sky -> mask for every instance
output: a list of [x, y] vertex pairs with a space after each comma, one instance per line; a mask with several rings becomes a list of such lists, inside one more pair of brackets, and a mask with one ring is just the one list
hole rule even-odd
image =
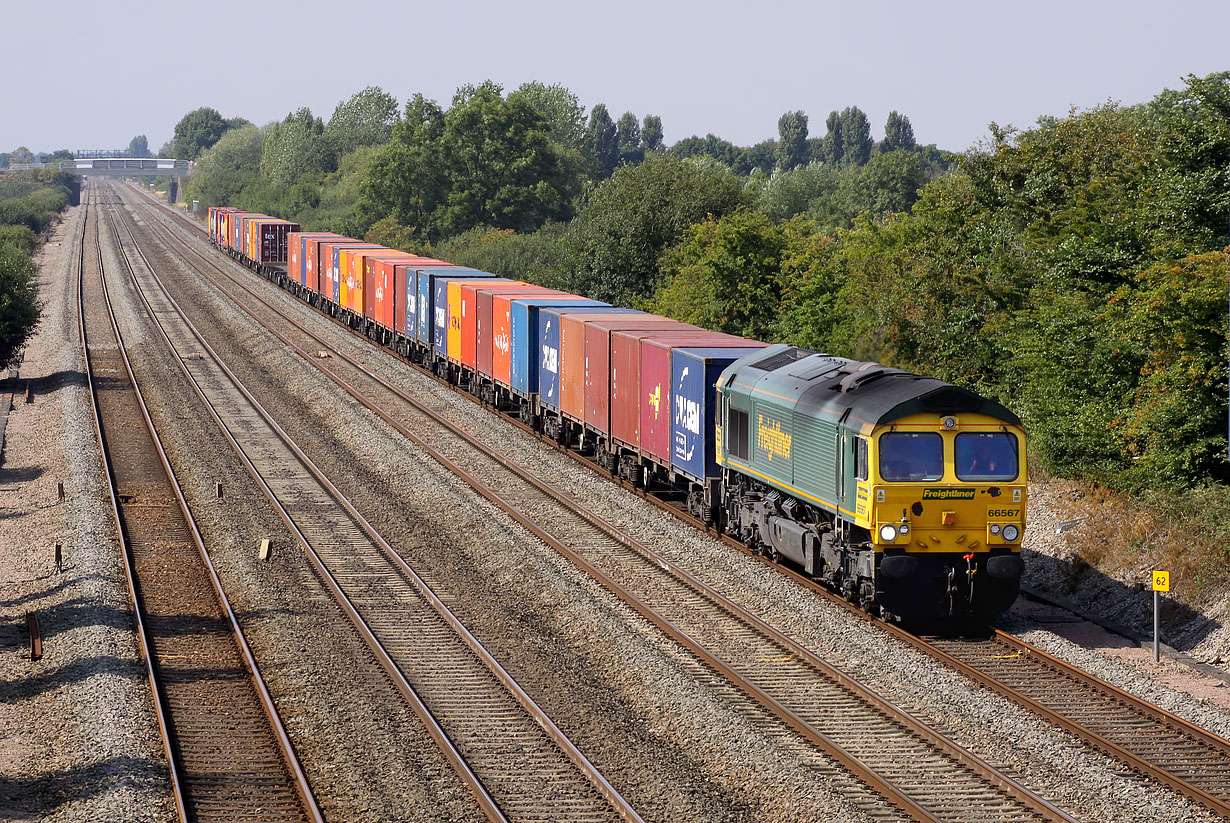
[[1184, 76], [1230, 69], [1225, 33], [1230, 22], [1229, 0], [968, 2], [835, 2], [626, 0], [606, 3], [554, 0], [324, 3], [317, 0], [196, 3], [61, 0], [51, 22], [20, 24], [5, 34], [0, 66], [7, 85], [0, 103], [0, 152], [24, 145], [36, 151], [124, 148], [140, 133], [157, 152], [184, 113], [204, 105], [263, 125], [305, 105], [326, 121], [338, 103], [368, 85], [378, 85], [403, 102], [416, 91], [447, 105], [458, 85], [492, 79], [509, 91], [529, 80], [566, 85], [587, 108], [604, 102], [614, 119], [624, 111], [661, 116], [667, 143], [711, 132], [741, 146], [775, 137], [780, 114], [801, 108], [809, 117], [810, 136], [823, 136], [828, 112], [855, 104], [867, 113], [877, 140], [892, 109], [909, 116], [917, 141], [960, 152], [988, 138], [988, 123], [1028, 128], [1042, 115], [1061, 116], [1111, 101], [1127, 105], [1147, 101], [1166, 88], [1182, 88]]

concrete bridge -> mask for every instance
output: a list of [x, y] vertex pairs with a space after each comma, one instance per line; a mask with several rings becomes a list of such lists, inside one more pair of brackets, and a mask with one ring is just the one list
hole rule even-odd
[[137, 176], [165, 176], [177, 179], [191, 173], [194, 165], [190, 161], [158, 158], [79, 158], [79, 159], [48, 163], [18, 164], [11, 164], [8, 170], [15, 171], [49, 168], [85, 176], [109, 176], [114, 177]]

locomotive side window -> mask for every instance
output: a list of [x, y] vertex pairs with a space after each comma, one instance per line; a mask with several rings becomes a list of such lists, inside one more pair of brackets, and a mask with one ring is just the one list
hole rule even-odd
[[749, 430], [749, 413], [731, 407], [729, 411], [729, 451], [733, 457], [743, 460], [748, 460]]
[[936, 481], [943, 477], [943, 440], [937, 432], [891, 432], [881, 435], [879, 441], [880, 463], [879, 467], [881, 478], [891, 482]]
[[865, 481], [868, 479], [868, 442], [866, 438], [860, 437], [855, 437], [855, 450], [856, 480]]
[[1018, 448], [1016, 436], [1001, 432], [959, 433], [955, 440], [955, 459], [958, 478], [964, 481], [1010, 481], [1017, 478], [1019, 471]]

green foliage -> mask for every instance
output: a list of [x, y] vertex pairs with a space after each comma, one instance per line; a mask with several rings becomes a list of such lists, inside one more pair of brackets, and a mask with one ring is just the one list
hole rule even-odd
[[885, 136], [879, 147], [881, 152], [885, 153], [900, 150], [912, 151], [917, 147], [911, 123], [907, 117], [894, 110], [889, 113], [885, 128]]
[[177, 159], [195, 160], [207, 149], [214, 145], [228, 129], [228, 123], [214, 108], [202, 107], [188, 113], [176, 124], [171, 144], [171, 150]]
[[398, 223], [394, 217], [388, 216], [374, 223], [365, 234], [363, 239], [371, 243], [420, 255], [427, 256], [431, 255], [431, 246], [417, 236], [415, 228], [411, 226], [404, 226]]
[[314, 117], [310, 109], [305, 107], [290, 114], [280, 123], [272, 124], [266, 132], [260, 168], [262, 176], [269, 182], [278, 186], [289, 186], [302, 181], [307, 175], [322, 175], [334, 169], [335, 157], [331, 142], [326, 138], [324, 126], [320, 118]]
[[623, 113], [616, 124], [619, 159], [620, 163], [636, 164], [642, 161], [644, 157], [644, 150], [641, 144], [641, 130], [637, 119], [631, 111]]
[[576, 95], [561, 85], [555, 84], [549, 86], [537, 81], [523, 83], [514, 93], [525, 99], [542, 117], [547, 126], [551, 139], [564, 148], [579, 151], [581, 147], [585, 126], [585, 113]]
[[406, 117], [394, 126], [392, 141], [377, 152], [363, 186], [360, 220], [372, 222], [391, 213], [401, 225], [416, 226], [422, 236], [434, 241], [482, 225], [530, 232], [549, 220], [569, 217], [577, 183], [575, 157], [551, 140], [544, 119], [525, 97], [513, 93], [505, 100], [498, 85], [490, 82], [460, 90], [447, 114], [434, 103], [416, 95], [407, 104]]
[[16, 353], [32, 335], [39, 321], [41, 310], [37, 297], [37, 270], [27, 254], [15, 246], [0, 241], [0, 368], [6, 368]]
[[201, 201], [201, 207], [235, 205], [242, 190], [259, 182], [262, 152], [265, 141], [265, 133], [252, 125], [227, 131], [213, 146], [205, 151], [197, 161], [194, 173], [185, 180], [185, 199]]
[[620, 151], [617, 128], [604, 104], [598, 104], [593, 107], [582, 138], [581, 151], [587, 172], [593, 180], [600, 181], [609, 178], [618, 164]]
[[537, 231], [528, 233], [478, 227], [451, 238], [436, 249], [436, 253], [441, 259], [516, 279], [554, 287], [559, 281], [560, 240], [565, 230], [564, 224], [549, 223]]
[[71, 150], [65, 149], [59, 149], [43, 157], [41, 162], [49, 164], [53, 164], [75, 160], [75, 155]]
[[642, 121], [641, 136], [643, 149], [647, 153], [660, 151], [664, 149], [663, 139], [664, 135], [661, 118], [656, 115], [646, 115]]
[[0, 246], [7, 244], [15, 247], [28, 254], [32, 254], [36, 247], [38, 237], [31, 229], [24, 225], [0, 225]]
[[152, 156], [150, 152], [146, 135], [142, 134], [136, 136], [131, 140], [127, 150], [127, 156], [137, 158], [147, 158]]
[[34, 154], [26, 146], [20, 146], [12, 151], [9, 156], [10, 165], [25, 164], [30, 164], [35, 162]]
[[778, 124], [779, 137], [776, 154], [776, 166], [778, 170], [789, 171], [807, 162], [809, 154], [808, 141], [808, 118], [802, 110], [784, 113], [779, 119]]
[[682, 238], [690, 225], [711, 215], [721, 216], [743, 203], [740, 181], [727, 169], [685, 161], [668, 154], [652, 154], [639, 166], [621, 166], [610, 179], [593, 188], [577, 218], [570, 224], [562, 242], [559, 285], [580, 294], [626, 306], [649, 297], [657, 287], [659, 276], [658, 257]]
[[339, 103], [324, 130], [324, 138], [333, 156], [339, 156], [362, 146], [373, 146], [382, 145], [390, 141], [392, 124], [397, 120], [398, 106], [397, 99], [375, 86], [368, 86], [348, 99]]

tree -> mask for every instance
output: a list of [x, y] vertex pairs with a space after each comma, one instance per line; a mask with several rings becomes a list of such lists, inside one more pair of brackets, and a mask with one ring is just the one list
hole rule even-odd
[[641, 133], [642, 145], [645, 153], [662, 151], [664, 147], [663, 140], [664, 135], [661, 118], [656, 115], [647, 115], [643, 118]]
[[582, 152], [590, 177], [595, 180], [603, 180], [610, 177], [619, 162], [619, 146], [616, 125], [612, 120], [604, 104], [596, 104], [592, 109], [582, 142]]
[[37, 269], [27, 255], [15, 246], [7, 243], [0, 243], [0, 368], [7, 367], [16, 353], [32, 335], [39, 321], [41, 310], [38, 302]]
[[844, 150], [842, 131], [842, 119], [840, 113], [834, 109], [828, 116], [826, 120], [827, 133], [823, 139], [822, 160], [830, 166], [835, 168], [841, 164]]
[[869, 161], [873, 145], [869, 120], [863, 111], [855, 106], [844, 109], [841, 115], [841, 141], [842, 147], [841, 160], [845, 165], [861, 166]]
[[59, 149], [43, 157], [41, 162], [48, 163], [58, 163], [66, 161], [71, 161], [75, 159], [75, 155], [71, 150], [65, 149]]
[[127, 156], [137, 158], [146, 158], [151, 156], [146, 135], [142, 134], [136, 136], [131, 140], [127, 150]]
[[397, 119], [398, 107], [397, 99], [375, 86], [368, 86], [345, 101], [339, 102], [324, 131], [325, 137], [335, 155], [340, 156], [361, 146], [382, 145], [389, 141], [393, 122]]
[[617, 140], [620, 163], [636, 164], [642, 161], [644, 157], [644, 150], [641, 145], [641, 130], [637, 119], [631, 111], [623, 113], [617, 122]]
[[479, 225], [529, 232], [547, 221], [570, 217], [577, 181], [574, 156], [551, 140], [545, 120], [523, 95], [513, 94], [503, 99], [500, 87], [489, 81], [478, 86], [460, 88], [448, 113], [418, 95], [407, 103], [406, 119], [394, 126], [392, 141], [378, 152], [364, 181], [360, 218], [371, 223], [391, 213], [402, 226], [416, 226], [420, 234], [433, 242]]
[[228, 123], [214, 108], [202, 107], [188, 113], [175, 125], [172, 147], [178, 159], [196, 160], [203, 151], [216, 143], [228, 128]]
[[10, 165], [10, 161], [11, 155], [9, 152], [0, 152], [0, 168], [6, 168]]
[[650, 154], [641, 165], [619, 167], [611, 178], [594, 187], [578, 216], [570, 224], [561, 243], [560, 286], [594, 298], [625, 306], [647, 298], [656, 289], [660, 275], [658, 260], [661, 254], [681, 238], [688, 227], [708, 215], [723, 215], [742, 203], [742, 185], [736, 176], [724, 167], [684, 160], [669, 154]]
[[881, 146], [883, 153], [897, 150], [913, 150], [917, 147], [911, 123], [907, 117], [894, 110], [889, 113], [885, 128], [885, 136]]
[[204, 152], [197, 161], [195, 171], [185, 180], [185, 198], [200, 200], [203, 206], [224, 205], [234, 205], [243, 190], [259, 180], [262, 155], [265, 142], [265, 133], [256, 126], [249, 126], [227, 131], [212, 147]]
[[773, 139], [768, 139], [745, 149], [743, 153], [743, 164], [746, 168], [735, 168], [736, 172], [740, 174], [750, 174], [758, 169], [767, 174], [773, 170], [777, 161], [777, 141]]
[[335, 157], [324, 135], [324, 126], [321, 120], [313, 115], [309, 108], [304, 107], [288, 115], [282, 122], [273, 124], [267, 131], [261, 164], [262, 177], [276, 185], [289, 186], [296, 184], [307, 175], [320, 175], [335, 168]]
[[585, 112], [576, 95], [563, 86], [558, 84], [548, 86], [538, 81], [532, 81], [523, 84], [513, 93], [522, 97], [543, 117], [552, 140], [567, 149], [580, 150], [585, 127]]
[[742, 150], [730, 142], [709, 133], [703, 138], [696, 136], [685, 138], [672, 145], [669, 151], [672, 155], [684, 159], [701, 156], [710, 157], [732, 169], [739, 161]]
[[31, 150], [24, 146], [14, 149], [10, 156], [10, 164], [29, 164], [35, 162], [35, 158]]
[[802, 110], [784, 113], [779, 119], [778, 125], [779, 137], [777, 148], [777, 169], [788, 171], [806, 162], [808, 155], [807, 139], [808, 135], [808, 119], [805, 113]]

